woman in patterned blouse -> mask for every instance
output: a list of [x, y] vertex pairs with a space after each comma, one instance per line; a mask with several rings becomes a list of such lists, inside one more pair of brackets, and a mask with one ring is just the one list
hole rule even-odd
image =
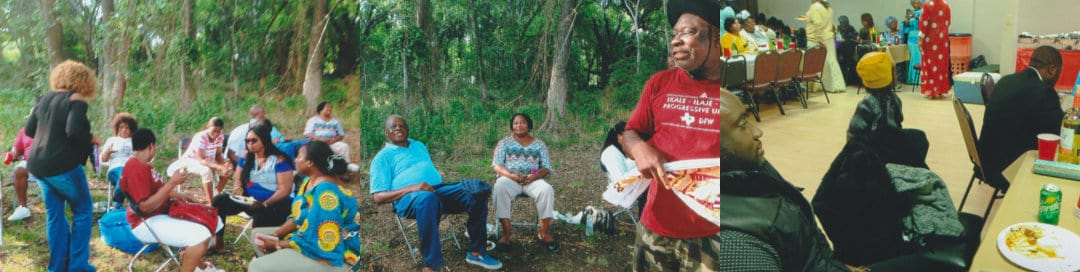
[[318, 141], [313, 141], [306, 144], [301, 148], [295, 161], [298, 171], [308, 177], [299, 187], [300, 195], [294, 199], [289, 220], [270, 235], [261, 235], [260, 229], [252, 230], [256, 233], [255, 243], [259, 250], [271, 254], [252, 260], [248, 271], [314, 271], [343, 270], [346, 265], [355, 266], [359, 249], [358, 203], [355, 196], [339, 176], [346, 173], [347, 163], [342, 156], [334, 154], [329, 145]]
[[493, 189], [495, 214], [499, 221], [503, 230], [503, 235], [497, 242], [501, 244], [508, 244], [512, 233], [510, 225], [511, 205], [514, 198], [523, 193], [535, 199], [539, 223], [538, 239], [551, 251], [558, 251], [558, 245], [549, 231], [553, 210], [555, 196], [553, 188], [544, 179], [550, 173], [551, 163], [548, 149], [545, 143], [529, 134], [533, 126], [533, 121], [527, 114], [517, 113], [512, 118], [510, 127], [513, 134], [502, 139], [495, 148], [492, 165], [498, 177]]

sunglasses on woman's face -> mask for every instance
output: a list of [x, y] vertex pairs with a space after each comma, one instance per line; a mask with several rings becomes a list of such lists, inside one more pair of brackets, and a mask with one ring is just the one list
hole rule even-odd
[[246, 137], [245, 142], [249, 144], [257, 142], [259, 140], [256, 138], [247, 138]]

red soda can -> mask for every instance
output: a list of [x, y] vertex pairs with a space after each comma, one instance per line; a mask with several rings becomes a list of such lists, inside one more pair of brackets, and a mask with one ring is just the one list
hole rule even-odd
[[724, 48], [723, 51], [723, 55], [725, 58], [729, 58], [731, 57], [731, 53], [730, 48]]
[[789, 48], [793, 48], [792, 49], [796, 48], [796, 45], [794, 41], [791, 41], [789, 44]]
[[4, 160], [3, 161], [4, 165], [10, 165], [11, 163], [14, 159], [14, 154], [10, 152], [6, 152], [4, 156]]

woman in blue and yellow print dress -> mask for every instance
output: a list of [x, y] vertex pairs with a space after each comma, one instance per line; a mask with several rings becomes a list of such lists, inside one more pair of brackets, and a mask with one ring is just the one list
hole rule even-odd
[[297, 168], [300, 173], [309, 177], [300, 186], [301, 195], [294, 200], [289, 220], [282, 226], [273, 232], [273, 236], [259, 236], [255, 238], [260, 251], [272, 253], [256, 259], [249, 264], [249, 271], [335, 271], [344, 270], [348, 266], [357, 267], [359, 247], [358, 204], [356, 198], [339, 176], [346, 172], [347, 164], [344, 157], [334, 154], [329, 145], [313, 140], [302, 147], [296, 159]]

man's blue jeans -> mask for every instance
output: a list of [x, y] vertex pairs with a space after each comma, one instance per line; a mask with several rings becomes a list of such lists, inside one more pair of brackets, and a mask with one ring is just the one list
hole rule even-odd
[[[46, 224], [50, 258], [47, 271], [97, 271], [88, 261], [91, 230], [93, 225], [92, 202], [86, 175], [81, 165], [69, 171], [55, 176], [40, 178], [36, 178], [41, 186], [46, 210]], [[47, 185], [45, 181], [56, 184], [69, 184], [74, 188], [75, 196], [71, 199], [65, 198], [54, 189]], [[65, 204], [71, 207], [73, 215], [72, 222], [70, 226], [65, 213]]]
[[486, 243], [487, 231], [485, 221], [488, 215], [488, 198], [478, 199], [466, 194], [459, 184], [437, 185], [434, 192], [422, 191], [411, 192], [394, 202], [394, 210], [399, 217], [411, 219], [416, 219], [420, 246], [420, 251], [423, 256], [425, 266], [432, 267], [441, 267], [445, 265], [442, 253], [438, 225], [443, 212], [455, 213], [466, 212], [469, 217], [467, 221], [467, 230], [471, 238], [468, 248], [468, 252], [475, 252], [486, 253]]

